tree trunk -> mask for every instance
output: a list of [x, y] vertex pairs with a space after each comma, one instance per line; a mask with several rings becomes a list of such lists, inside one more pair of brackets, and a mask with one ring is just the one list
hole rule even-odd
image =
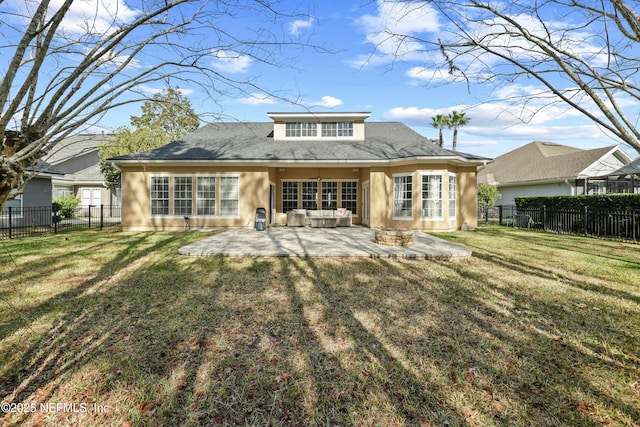
[[454, 128], [453, 135], [452, 146], [452, 150], [455, 151], [456, 151], [457, 145], [457, 137], [458, 129], [456, 128]]

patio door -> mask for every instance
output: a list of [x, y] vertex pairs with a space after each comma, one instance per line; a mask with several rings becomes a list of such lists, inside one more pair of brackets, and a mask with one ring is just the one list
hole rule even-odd
[[370, 185], [368, 180], [367, 182], [363, 183], [362, 207], [362, 211], [363, 223], [368, 226], [370, 222], [369, 220], [370, 196]]

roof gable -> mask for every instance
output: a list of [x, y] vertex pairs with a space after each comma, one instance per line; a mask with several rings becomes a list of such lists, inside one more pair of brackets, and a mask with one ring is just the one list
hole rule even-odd
[[622, 151], [618, 148], [613, 146], [588, 150], [583, 150], [554, 143], [535, 141], [496, 158], [492, 164], [488, 164], [478, 175], [478, 183], [494, 183], [505, 184], [523, 182], [542, 181], [568, 179], [575, 179], [582, 175], [590, 167], [599, 162], [606, 156], [616, 151]]

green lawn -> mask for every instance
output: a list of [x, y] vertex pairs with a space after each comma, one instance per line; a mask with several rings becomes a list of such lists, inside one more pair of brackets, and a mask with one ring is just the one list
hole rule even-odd
[[190, 258], [177, 255], [177, 248], [204, 236], [196, 233], [124, 233], [89, 231], [29, 239], [0, 242], [0, 395], [6, 415], [0, 414], [3, 426], [273, 425], [562, 426], [640, 426], [640, 245], [492, 227], [473, 233], [450, 233], [441, 236], [472, 248], [475, 257], [459, 263], [403, 260], [379, 260]]

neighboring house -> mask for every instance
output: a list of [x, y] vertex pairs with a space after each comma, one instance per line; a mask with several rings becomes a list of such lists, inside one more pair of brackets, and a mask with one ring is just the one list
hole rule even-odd
[[588, 187], [602, 189], [606, 193], [629, 193], [640, 194], [640, 157], [639, 157], [628, 164], [608, 174], [588, 179]]
[[[38, 160], [35, 165], [28, 169], [29, 175], [29, 179], [20, 194], [13, 193], [13, 197], [6, 202], [0, 214], [8, 214], [9, 208], [11, 208], [22, 215], [22, 208], [46, 206], [51, 206], [51, 183], [52, 177], [60, 174], [60, 171], [47, 162], [42, 160]], [[0, 145], [0, 155], [5, 156], [10, 156], [15, 154], [16, 146], [20, 133], [16, 131], [9, 130], [4, 132], [4, 139]]]
[[476, 226], [476, 168], [490, 159], [443, 149], [399, 122], [365, 122], [371, 113], [267, 113], [272, 122], [232, 123], [210, 124], [160, 148], [110, 159], [122, 172], [122, 223], [125, 230], [183, 229], [187, 217], [192, 227], [253, 227], [256, 208], [266, 208], [269, 224], [286, 224], [288, 211], [296, 209], [323, 210], [349, 209], [354, 223], [374, 227], [396, 227], [429, 230], [456, 230], [466, 224], [472, 228]]
[[85, 206], [114, 205], [119, 204], [119, 189], [113, 191], [107, 187], [99, 167], [100, 157], [98, 151], [99, 144], [113, 140], [113, 135], [97, 134], [80, 134], [66, 138], [58, 143], [45, 159], [64, 174], [53, 179], [53, 198], [73, 194], [80, 199], [80, 205]]
[[38, 161], [36, 165], [29, 169], [30, 177], [25, 186], [21, 194], [16, 195], [5, 203], [4, 209], [5, 211], [10, 207], [17, 209], [37, 207], [50, 207], [52, 198], [52, 180], [62, 175], [60, 171], [46, 162], [42, 161]]
[[501, 194], [498, 204], [506, 205], [513, 204], [516, 197], [535, 196], [565, 196], [585, 194], [600, 194], [604, 192], [603, 186], [589, 182], [589, 178], [605, 175], [622, 167], [631, 161], [631, 157], [618, 147], [614, 146], [588, 150], [584, 150], [549, 142], [535, 141], [496, 158], [493, 163], [488, 164], [478, 172], [478, 184], [488, 183], [497, 186]]
[[0, 214], [0, 229], [6, 227], [9, 222], [9, 214], [11, 217], [11, 223], [13, 227], [17, 227], [38, 226], [50, 223], [51, 214], [52, 182], [54, 178], [63, 175], [56, 168], [43, 161], [38, 161], [36, 165], [29, 169], [30, 177], [21, 193], [17, 194], [6, 202]]

